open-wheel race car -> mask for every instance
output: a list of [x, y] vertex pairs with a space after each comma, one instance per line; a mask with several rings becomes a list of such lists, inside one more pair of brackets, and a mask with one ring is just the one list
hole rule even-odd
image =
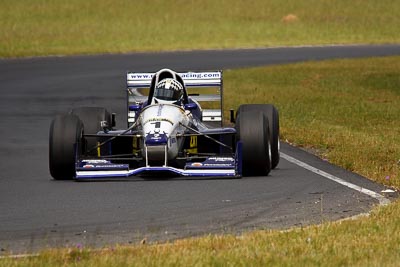
[[196, 72], [188, 72], [178, 73], [169, 69], [163, 69], [155, 73], [127, 73], [127, 129], [115, 129], [115, 115], [108, 112], [105, 108], [93, 107], [74, 108], [67, 114], [57, 116], [51, 123], [49, 142], [49, 166], [52, 177], [57, 180], [74, 179], [79, 180], [130, 177], [152, 177], [156, 178], [180, 176], [189, 177], [225, 177], [238, 178], [244, 176], [265, 176], [279, 164], [279, 117], [277, 109], [271, 104], [251, 104], [241, 105], [235, 113], [231, 109], [230, 116], [231, 127], [224, 127], [222, 71]]

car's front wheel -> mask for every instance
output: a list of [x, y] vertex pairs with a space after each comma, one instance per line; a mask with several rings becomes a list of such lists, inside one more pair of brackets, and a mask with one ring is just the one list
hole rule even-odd
[[260, 112], [256, 110], [248, 110], [240, 112], [236, 119], [236, 123], [235, 127], [237, 132], [236, 140], [242, 142], [242, 171], [244, 176], [264, 176], [268, 175], [271, 169], [271, 148], [269, 134], [269, 128], [268, 119], [263, 112]]
[[269, 128], [270, 132], [269, 137], [271, 146], [272, 160], [271, 164], [273, 169], [275, 169], [279, 163], [280, 157], [280, 152], [279, 127], [279, 115], [278, 111], [274, 105], [270, 104], [245, 104], [240, 106], [236, 114], [239, 116], [241, 112], [250, 111], [258, 111], [263, 113], [268, 119]]
[[49, 167], [52, 177], [57, 180], [67, 180], [75, 178], [75, 168], [76, 156], [80, 153], [83, 130], [83, 126], [81, 120], [75, 115], [70, 114], [66, 115], [59, 115], [53, 120], [50, 127], [49, 144]]

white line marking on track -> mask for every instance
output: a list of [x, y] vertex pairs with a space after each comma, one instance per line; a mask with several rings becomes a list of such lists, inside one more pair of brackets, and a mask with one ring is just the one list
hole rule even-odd
[[390, 203], [390, 200], [379, 194], [375, 192], [357, 185], [348, 182], [340, 178], [325, 172], [321, 170], [307, 164], [288, 155], [281, 152], [280, 157], [303, 168], [308, 170], [314, 173], [324, 177], [347, 187], [369, 196], [378, 200], [380, 205], [386, 205]]

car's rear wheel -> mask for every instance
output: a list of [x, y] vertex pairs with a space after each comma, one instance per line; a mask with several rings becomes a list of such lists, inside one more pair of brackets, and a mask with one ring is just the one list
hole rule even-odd
[[244, 176], [263, 176], [268, 175], [271, 169], [271, 148], [270, 144], [268, 118], [263, 113], [256, 110], [242, 110], [236, 119], [236, 124], [235, 126], [237, 133], [236, 139], [242, 143], [242, 171]]
[[280, 158], [280, 154], [279, 123], [279, 115], [278, 111], [274, 105], [270, 104], [246, 104], [240, 106], [235, 116], [239, 116], [240, 113], [246, 111], [250, 111], [254, 110], [258, 111], [263, 112], [268, 119], [270, 134], [269, 136], [271, 145], [271, 150], [272, 160], [271, 165], [272, 169], [275, 169], [279, 163]]
[[69, 114], [70, 115], [61, 115], [56, 117], [52, 122], [50, 127], [49, 144], [49, 167], [52, 177], [57, 180], [66, 180], [73, 179], [75, 175], [75, 166], [76, 156], [80, 153], [83, 127], [81, 121], [77, 116]]
[[[101, 126], [101, 121], [106, 121], [110, 129], [112, 125], [112, 119], [111, 115], [105, 108], [99, 107], [78, 107], [80, 108], [75, 108], [71, 110], [70, 114], [73, 114], [79, 117], [83, 124], [85, 134], [96, 134], [100, 131], [103, 130]], [[94, 156], [98, 154], [96, 147], [98, 143], [98, 138], [94, 137], [86, 137], [85, 140], [85, 154]]]

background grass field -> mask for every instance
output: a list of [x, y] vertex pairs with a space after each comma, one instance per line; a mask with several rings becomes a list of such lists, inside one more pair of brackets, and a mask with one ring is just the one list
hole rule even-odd
[[148, 1], [124, 0], [71, 0], [67, 1], [51, 0], [1, 0], [0, 5], [0, 57], [13, 57], [47, 55], [114, 53], [140, 51], [156, 51], [167, 50], [254, 47], [289, 45], [348, 43], [399, 43], [400, 2], [391, 0], [355, 0], [350, 2], [345, 0], [274, 0], [262, 1], [222, 0], [218, 1], [210, 0], [193, 1], [173, 0], [152, 0]]
[[[346, 43], [400, 43], [398, 31], [400, 24], [400, 3], [396, 1], [355, 0], [350, 2], [341, 0], [198, 1], [133, 1], [89, 0], [85, 1], [29, 0], [10, 1], [4, 0], [0, 2], [0, 57], [12, 57], [78, 54], [117, 53], [187, 49], [198, 49]], [[400, 188], [399, 175], [400, 144], [399, 140], [400, 78], [400, 57], [340, 60], [225, 71], [226, 107], [237, 107], [240, 103], [271, 102], [277, 106], [281, 115], [282, 139], [311, 150], [326, 160], [385, 184]], [[397, 266], [400, 258], [400, 202], [374, 209], [370, 216], [351, 221], [331, 222], [285, 232], [273, 231], [257, 231], [238, 236], [211, 236], [182, 240], [169, 244], [108, 248], [101, 251], [92, 251], [88, 248], [77, 248], [43, 251], [39, 257], [16, 259], [0, 259], [0, 266], [206, 266], [263, 266], [270, 265], [293, 266]]]

